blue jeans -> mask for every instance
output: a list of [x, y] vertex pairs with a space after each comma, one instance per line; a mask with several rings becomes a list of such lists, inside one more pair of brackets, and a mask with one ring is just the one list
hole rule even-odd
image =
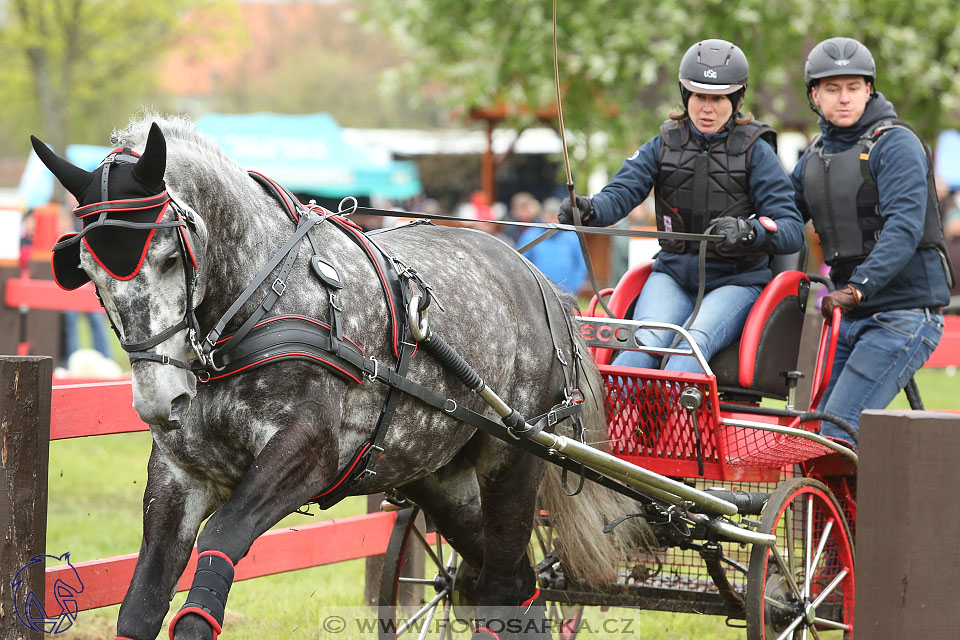
[[[884, 409], [905, 386], [916, 371], [920, 369], [935, 349], [943, 333], [944, 320], [942, 315], [912, 310], [895, 310], [879, 312], [860, 320], [842, 319], [837, 347], [830, 381], [818, 408], [843, 418], [858, 430], [860, 414], [865, 409]], [[820, 435], [851, 441], [847, 433], [832, 423], [823, 421]]]
[[[106, 319], [104, 315], [99, 313], [85, 313], [81, 314], [85, 316], [89, 323], [92, 341], [95, 349], [107, 358], [112, 358], [108, 341]], [[63, 343], [64, 352], [63, 357], [64, 364], [71, 354], [79, 349], [77, 326], [81, 312], [71, 311], [64, 311], [62, 319]]]
[[[748, 314], [761, 291], [759, 286], [726, 285], [706, 293], [694, 323], [688, 330], [707, 360], [740, 337]], [[636, 304], [633, 316], [633, 320], [668, 323], [684, 325], [690, 317], [696, 302], [696, 294], [687, 291], [668, 274], [653, 271], [642, 289]], [[662, 355], [633, 351], [622, 351], [612, 364], [648, 368], [659, 368]], [[636, 340], [645, 346], [669, 347], [678, 334], [670, 331], [641, 329], [636, 332]], [[665, 369], [670, 371], [702, 373], [703, 370], [694, 356], [671, 356]], [[681, 340], [676, 348], [688, 348], [686, 341]]]

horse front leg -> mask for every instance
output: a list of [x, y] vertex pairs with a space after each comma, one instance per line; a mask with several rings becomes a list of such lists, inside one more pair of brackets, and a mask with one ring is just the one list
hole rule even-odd
[[184, 475], [174, 472], [154, 444], [148, 465], [148, 477], [143, 499], [143, 538], [132, 581], [121, 605], [117, 625], [118, 639], [144, 640], [157, 638], [177, 582], [187, 563], [201, 522], [213, 509], [211, 493], [193, 486], [186, 486], [180, 479]]
[[300, 417], [273, 436], [253, 461], [250, 468], [229, 499], [211, 516], [198, 540], [199, 562], [192, 586], [186, 601], [170, 624], [172, 640], [215, 640], [221, 631], [228, 593], [233, 581], [234, 565], [246, 555], [254, 540], [284, 517], [306, 503], [333, 479], [337, 471], [337, 453], [335, 432], [331, 424], [317, 424], [323, 414], [320, 407], [312, 403], [304, 403], [296, 413]]

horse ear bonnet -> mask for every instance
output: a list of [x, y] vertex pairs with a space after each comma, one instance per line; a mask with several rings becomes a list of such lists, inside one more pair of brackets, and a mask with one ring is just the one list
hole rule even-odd
[[[153, 224], [161, 221], [170, 202], [163, 179], [166, 159], [165, 141], [157, 124], [152, 124], [143, 156], [127, 148], [115, 149], [94, 172], [87, 172], [58, 157], [36, 138], [32, 138], [37, 155], [80, 204], [73, 213], [82, 224], [81, 231], [98, 222], [105, 212], [105, 220], [121, 220], [129, 222]], [[99, 224], [83, 235], [82, 241], [95, 259], [111, 276], [120, 280], [129, 280], [139, 272], [156, 229], [139, 229]], [[80, 267], [80, 242], [75, 242], [55, 249], [53, 253], [53, 269], [55, 280], [63, 289], [76, 289], [89, 281], [89, 277]], [[79, 234], [69, 232], [59, 239], [58, 244]]]

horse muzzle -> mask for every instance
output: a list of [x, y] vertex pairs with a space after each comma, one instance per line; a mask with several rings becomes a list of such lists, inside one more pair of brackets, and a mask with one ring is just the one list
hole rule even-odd
[[171, 380], [170, 371], [158, 371], [158, 369], [169, 369], [164, 367], [151, 367], [152, 371], [133, 376], [134, 387], [133, 392], [133, 407], [145, 423], [159, 428], [164, 432], [175, 431], [187, 423], [192, 401], [196, 394], [196, 385], [194, 376], [189, 373], [190, 385], [185, 377], [175, 376]]

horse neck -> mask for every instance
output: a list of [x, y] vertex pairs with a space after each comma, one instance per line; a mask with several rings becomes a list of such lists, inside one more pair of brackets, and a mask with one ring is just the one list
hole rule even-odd
[[207, 240], [201, 263], [200, 277], [205, 279], [204, 300], [196, 311], [203, 326], [215, 321], [241, 294], [292, 231], [294, 227], [277, 202], [269, 196], [248, 175], [241, 176], [209, 176], [209, 182], [204, 184], [178, 185], [190, 194], [189, 205], [202, 217], [207, 230]]

